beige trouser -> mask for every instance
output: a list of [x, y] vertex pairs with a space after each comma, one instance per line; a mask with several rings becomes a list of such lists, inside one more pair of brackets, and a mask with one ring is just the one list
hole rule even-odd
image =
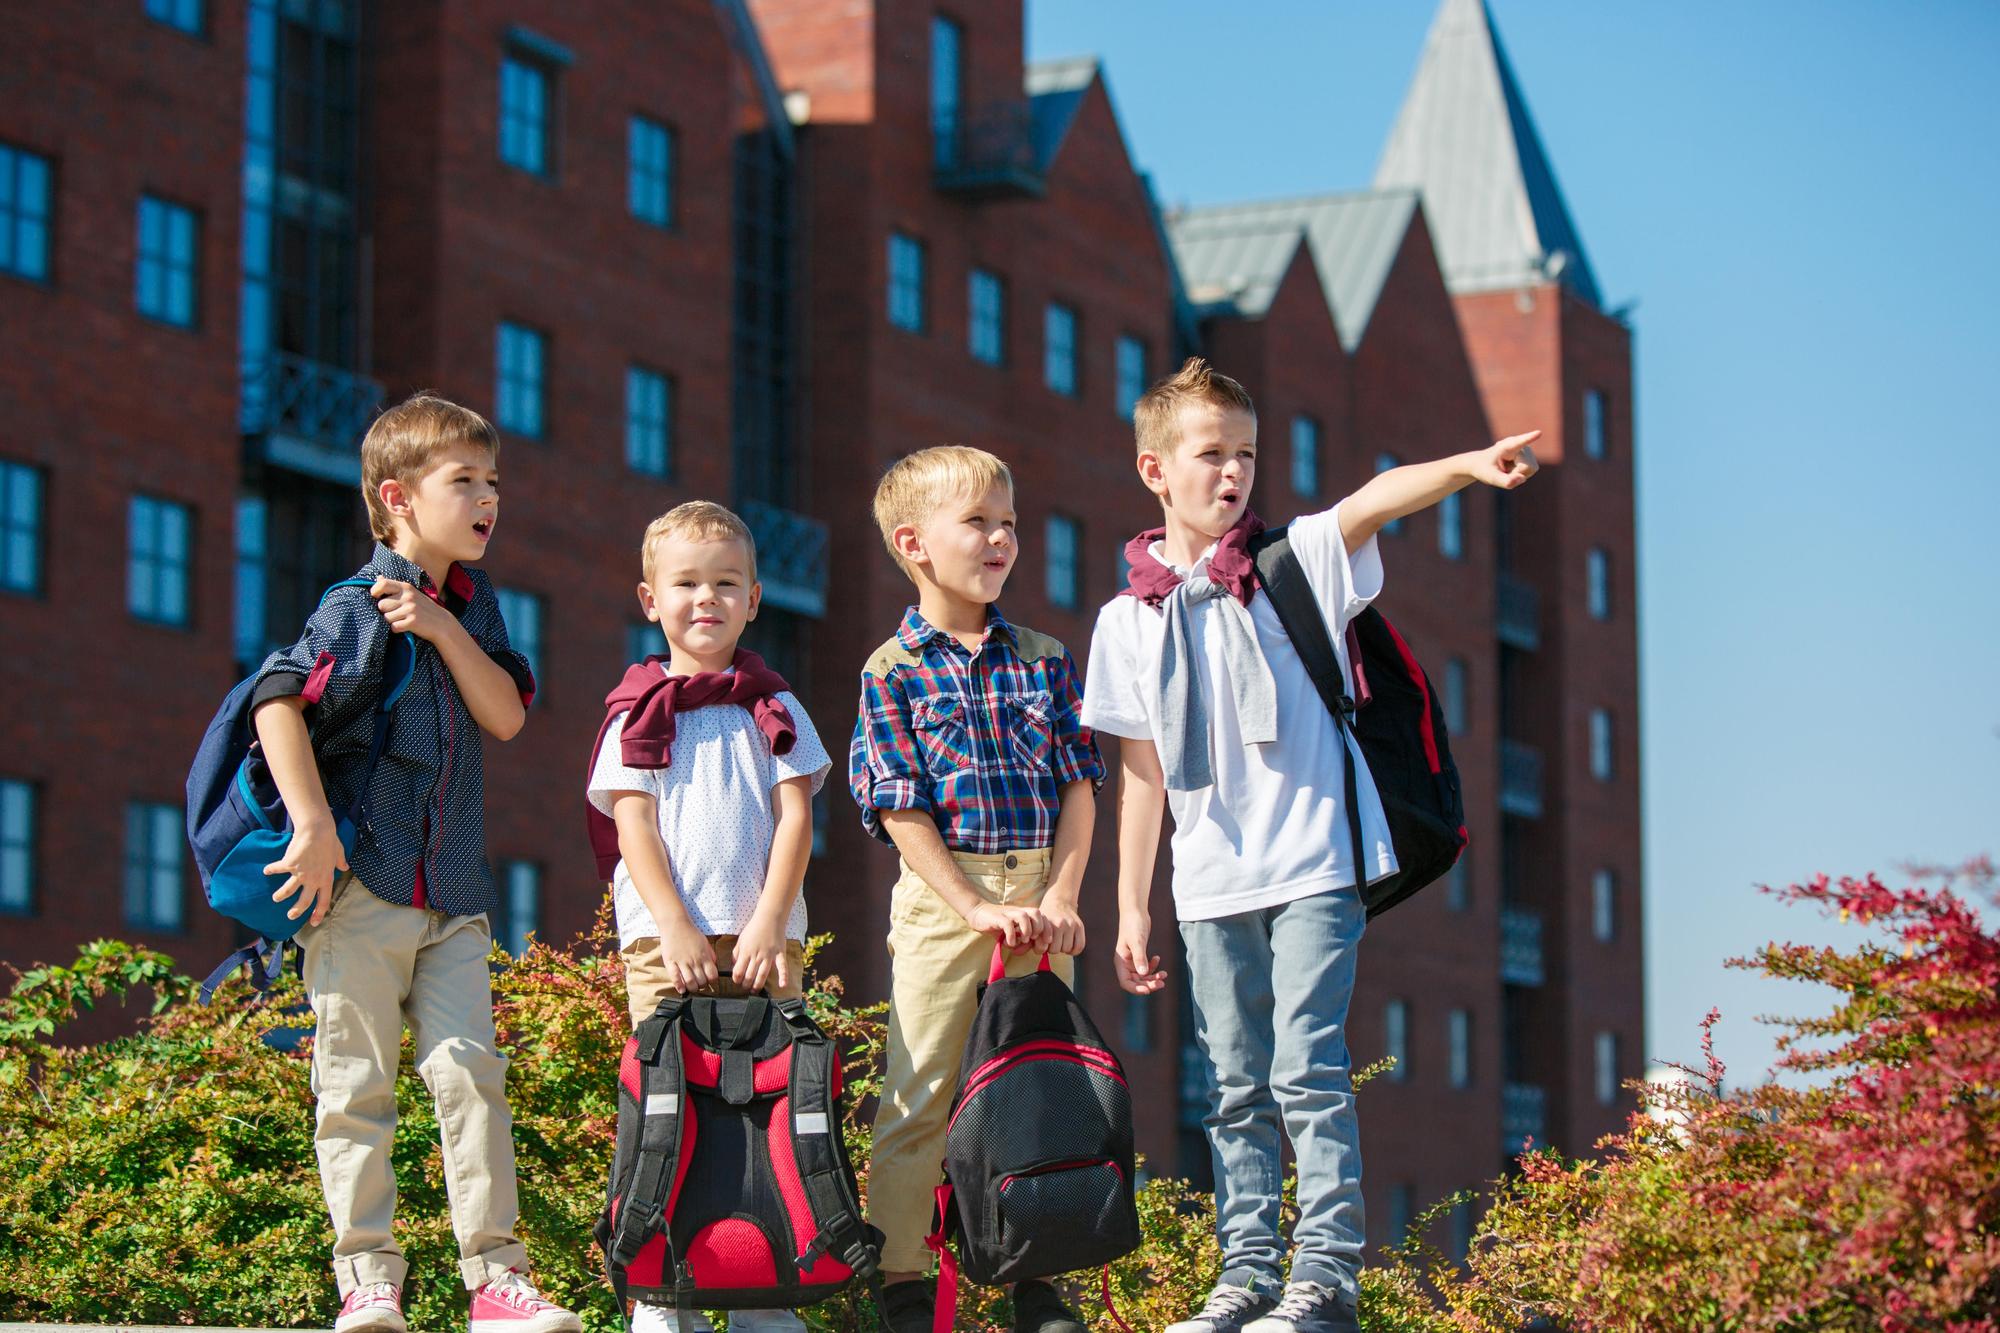
[[[667, 996], [678, 993], [663, 962], [659, 938], [647, 936], [622, 947], [620, 952], [625, 968], [629, 1012], [635, 1029]], [[709, 937], [719, 975], [718, 981], [702, 993], [718, 998], [741, 998], [750, 994], [729, 977], [737, 935]], [[773, 978], [765, 990], [772, 999], [792, 999], [802, 995], [803, 946], [799, 941], [787, 940], [785, 950], [794, 982], [781, 988]]]
[[[870, 1221], [885, 1234], [880, 1267], [890, 1273], [927, 1271], [933, 1256], [924, 1243], [933, 1216], [933, 1191], [940, 1180], [949, 1108], [956, 1093], [960, 1065], [977, 1006], [977, 988], [989, 975], [994, 938], [975, 931], [905, 863], [892, 893], [888, 945], [893, 966], [885, 1077], [874, 1128], [868, 1207]], [[1039, 905], [1047, 885], [1051, 855], [1047, 848], [999, 855], [954, 854], [954, 859], [984, 899], [1013, 907]], [[1006, 960], [1009, 976], [1024, 975], [1038, 965], [1040, 955], [1025, 951]], [[1073, 980], [1073, 959], [1056, 955], [1051, 964], [1067, 984]]]
[[471, 1290], [529, 1261], [514, 1231], [518, 1208], [511, 1120], [503, 1085], [508, 1061], [496, 1050], [488, 966], [491, 938], [487, 916], [461, 916], [387, 903], [348, 873], [336, 883], [331, 908], [320, 924], [301, 930], [305, 980], [317, 1021], [311, 1083], [316, 1097], [315, 1143], [324, 1192], [335, 1235], [333, 1266], [341, 1294], [378, 1281], [403, 1285], [408, 1266], [390, 1231], [397, 1193], [390, 1156], [396, 1121], [395, 1084], [404, 1022], [413, 1033], [415, 1066], [435, 1100], [446, 1183], [464, 1283]]

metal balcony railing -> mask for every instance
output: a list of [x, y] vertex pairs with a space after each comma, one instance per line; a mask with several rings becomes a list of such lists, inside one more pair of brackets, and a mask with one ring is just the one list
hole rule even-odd
[[1496, 625], [1498, 636], [1503, 644], [1531, 652], [1539, 647], [1539, 593], [1534, 587], [1509, 574], [1501, 573], [1496, 578]]
[[1502, 1087], [1502, 1127], [1503, 1148], [1510, 1154], [1521, 1152], [1531, 1139], [1538, 1144], [1546, 1144], [1546, 1092], [1541, 1086], [1509, 1082]]
[[290, 354], [275, 351], [241, 369], [240, 428], [270, 463], [338, 481], [359, 479], [359, 440], [383, 403], [384, 391], [379, 382], [353, 372]]
[[957, 109], [934, 119], [934, 178], [938, 189], [975, 198], [1041, 197], [1046, 187], [1034, 139], [1032, 104], [1026, 98]]
[[1518, 908], [1506, 908], [1500, 912], [1500, 975], [1504, 984], [1527, 987], [1541, 986], [1544, 982], [1545, 974], [1542, 938], [1544, 925], [1538, 913]]
[[1539, 818], [1543, 813], [1543, 760], [1539, 749], [1522, 742], [1505, 739], [1501, 742], [1501, 768], [1500, 803], [1504, 813], [1525, 818]]
[[780, 609], [816, 618], [825, 616], [829, 560], [829, 532], [827, 525], [810, 517], [760, 501], [746, 500], [740, 506], [741, 516], [752, 533], [757, 546], [758, 574], [766, 603]]

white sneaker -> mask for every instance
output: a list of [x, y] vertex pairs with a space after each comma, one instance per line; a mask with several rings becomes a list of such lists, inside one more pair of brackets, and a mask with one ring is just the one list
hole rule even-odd
[[1243, 1287], [1231, 1284], [1220, 1284], [1211, 1293], [1204, 1307], [1189, 1319], [1170, 1324], [1165, 1333], [1241, 1333], [1249, 1323], [1274, 1309], [1274, 1301], [1269, 1297]]
[[729, 1333], [804, 1333], [805, 1323], [796, 1311], [787, 1308], [733, 1310], [728, 1316]]
[[350, 1291], [344, 1299], [340, 1313], [333, 1326], [334, 1333], [407, 1333], [407, 1324], [400, 1305], [400, 1287], [389, 1282], [378, 1282], [358, 1287]]
[[1292, 1282], [1287, 1284], [1283, 1297], [1270, 1313], [1248, 1325], [1243, 1333], [1361, 1333], [1354, 1298], [1345, 1292], [1315, 1282]]
[[713, 1325], [706, 1315], [698, 1310], [687, 1311], [685, 1331], [676, 1327], [674, 1308], [639, 1301], [634, 1307], [630, 1321], [632, 1333], [714, 1333]]

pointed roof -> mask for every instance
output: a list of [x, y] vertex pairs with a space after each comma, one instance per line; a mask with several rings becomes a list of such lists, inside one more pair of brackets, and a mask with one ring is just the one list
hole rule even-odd
[[1030, 129], [1038, 168], [1046, 171], [1058, 152], [1090, 85], [1100, 77], [1101, 65], [1095, 56], [1082, 56], [1031, 63], [1024, 70], [1024, 89], [1028, 96], [1030, 109]]
[[1408, 93], [1386, 145], [1375, 179], [1375, 187], [1420, 189], [1448, 285], [1453, 292], [1501, 289], [1558, 279], [1594, 306], [1602, 306], [1598, 287], [1484, 0], [1442, 0]]
[[1387, 190], [1190, 209], [1168, 218], [1174, 252], [1191, 300], [1199, 306], [1220, 307], [1252, 319], [1264, 315], [1298, 247], [1303, 243], [1311, 252], [1345, 350], [1352, 352], [1359, 345], [1418, 205], [1417, 193], [1407, 190]]

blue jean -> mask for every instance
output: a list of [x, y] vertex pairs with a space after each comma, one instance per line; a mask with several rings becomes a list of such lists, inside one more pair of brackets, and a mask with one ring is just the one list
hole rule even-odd
[[1223, 1256], [1222, 1282], [1269, 1291], [1283, 1280], [1281, 1118], [1298, 1163], [1298, 1215], [1290, 1281], [1318, 1283], [1356, 1294], [1364, 1237], [1359, 1136], [1347, 1038], [1347, 1018], [1365, 913], [1357, 890], [1346, 886], [1252, 913], [1181, 923], [1200, 1045], [1211, 1070], [1209, 1111], [1204, 1120], [1214, 1164], [1218, 1234]]

